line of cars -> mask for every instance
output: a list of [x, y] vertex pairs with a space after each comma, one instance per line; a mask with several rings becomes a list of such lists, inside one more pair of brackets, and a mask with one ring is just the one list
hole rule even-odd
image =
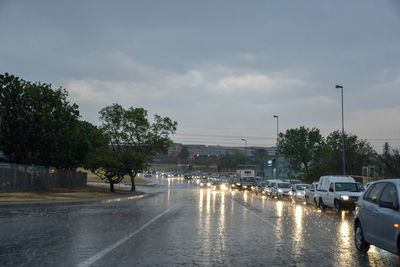
[[286, 198], [295, 201], [305, 202], [323, 210], [329, 207], [338, 213], [345, 210], [351, 211], [356, 210], [354, 225], [354, 240], [356, 248], [362, 253], [366, 253], [369, 249], [371, 244], [400, 256], [400, 179], [392, 179], [382, 180], [370, 183], [366, 191], [362, 184], [355, 181], [352, 177], [342, 176], [321, 176], [318, 182], [310, 184], [305, 184], [298, 180], [263, 180], [255, 182], [250, 187], [244, 183], [237, 183], [233, 180], [223, 180], [211, 181], [207, 179], [200, 183], [200, 187], [205, 187], [217, 190], [233, 190], [252, 191], [257, 194], [263, 194], [275, 198]]

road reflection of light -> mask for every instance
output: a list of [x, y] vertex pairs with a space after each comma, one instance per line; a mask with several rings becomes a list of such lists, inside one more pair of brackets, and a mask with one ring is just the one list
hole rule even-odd
[[213, 212], [215, 212], [215, 207], [216, 203], [215, 199], [216, 201], [216, 196], [217, 192], [215, 191], [212, 192], [213, 198], [212, 202], [213, 200], [213, 206], [212, 204], [213, 208]]
[[295, 216], [296, 220], [296, 229], [301, 230], [302, 226], [302, 222], [303, 208], [299, 205], [297, 205], [296, 208]]
[[220, 214], [220, 223], [218, 228], [218, 232], [219, 238], [221, 244], [220, 251], [225, 251], [226, 247], [225, 246], [225, 192], [222, 192], [221, 195]]
[[210, 211], [211, 197], [211, 190], [209, 189], [207, 189], [207, 198], [206, 202], [207, 201], [206, 205], [207, 217], [211, 216], [210, 215]]
[[200, 214], [202, 213], [203, 205], [203, 189], [200, 189], [199, 205], [199, 210]]
[[276, 208], [278, 217], [281, 217], [282, 215], [283, 208], [283, 204], [282, 201], [277, 201], [276, 204]]
[[336, 257], [337, 264], [341, 266], [350, 264], [352, 260], [352, 253], [353, 243], [351, 242], [350, 233], [351, 233], [350, 229], [350, 225], [345, 213], [343, 212], [342, 211], [340, 218], [340, 222], [338, 230], [338, 240], [337, 245], [340, 252], [341, 253], [337, 253], [337, 259]]
[[171, 185], [171, 179], [167, 179], [168, 183], [168, 189]]
[[302, 250], [303, 246], [304, 243], [302, 233], [303, 235], [303, 207], [299, 205], [296, 205], [295, 214], [295, 221], [296, 225], [294, 233], [294, 237], [293, 250], [295, 252], [295, 256], [296, 256], [300, 255]]
[[245, 191], [243, 195], [244, 202], [247, 202], [248, 198], [247, 192]]
[[281, 244], [283, 241], [283, 225], [282, 221], [283, 205], [282, 201], [276, 201], [276, 209], [277, 219], [275, 227], [275, 232], [274, 230], [276, 242], [277, 244]]

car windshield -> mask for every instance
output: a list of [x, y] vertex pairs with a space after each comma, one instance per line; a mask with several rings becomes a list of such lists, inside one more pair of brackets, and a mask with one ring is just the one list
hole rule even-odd
[[246, 177], [242, 178], [242, 181], [245, 182], [254, 182], [255, 180], [255, 178], [253, 177]]
[[310, 187], [310, 185], [296, 185], [296, 190], [303, 190], [311, 188]]
[[278, 186], [278, 188], [291, 188], [291, 184], [289, 183], [279, 183]]
[[353, 183], [349, 182], [351, 183], [335, 183], [335, 191], [339, 191], [354, 192], [362, 192], [365, 190], [363, 186], [361, 184], [357, 183]]

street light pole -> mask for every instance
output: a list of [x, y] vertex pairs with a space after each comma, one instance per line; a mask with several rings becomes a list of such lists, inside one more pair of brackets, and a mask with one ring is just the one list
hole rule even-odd
[[276, 145], [278, 149], [278, 139], [279, 133], [278, 135], [279, 131], [279, 116], [277, 115], [272, 116], [277, 119], [277, 134]]
[[273, 115], [274, 119], [275, 117], [277, 121], [277, 132], [276, 147], [276, 176], [278, 179], [278, 173], [279, 175], [278, 169], [279, 171], [278, 166], [278, 149], [279, 127], [279, 116], [277, 115]]
[[245, 164], [244, 168], [246, 168], [246, 164], [247, 150], [247, 139], [242, 139], [244, 138], [240, 139], [245, 142], [245, 156], [244, 161], [245, 163], [244, 166]]
[[341, 101], [342, 119], [342, 153], [343, 171], [343, 175], [345, 175], [345, 148], [344, 131], [344, 113], [343, 96], [343, 86], [337, 85], [336, 86], [337, 89], [341, 89]]

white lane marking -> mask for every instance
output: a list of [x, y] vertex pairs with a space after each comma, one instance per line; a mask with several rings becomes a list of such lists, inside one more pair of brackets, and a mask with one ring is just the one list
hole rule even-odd
[[99, 252], [88, 259], [84, 261], [77, 265], [79, 267], [86, 267], [90, 266], [95, 262], [103, 257], [122, 244], [133, 237], [148, 226], [161, 217], [173, 209], [171, 208], [170, 208], [155, 217], [139, 228], [139, 229], [125, 237]]

